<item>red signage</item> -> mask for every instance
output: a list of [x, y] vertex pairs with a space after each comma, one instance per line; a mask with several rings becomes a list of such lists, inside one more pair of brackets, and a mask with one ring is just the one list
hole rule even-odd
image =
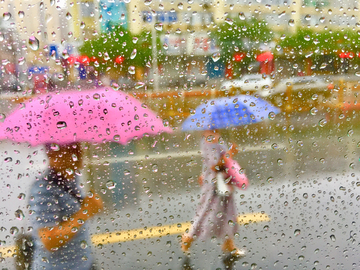
[[233, 57], [235, 62], [239, 62], [246, 57], [246, 54], [244, 53], [235, 53]]

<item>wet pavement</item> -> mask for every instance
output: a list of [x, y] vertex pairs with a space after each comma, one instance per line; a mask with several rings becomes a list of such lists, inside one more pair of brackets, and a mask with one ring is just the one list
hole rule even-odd
[[[180, 249], [180, 234], [176, 234], [125, 241], [95, 245], [93, 249], [99, 268], [107, 269], [357, 269], [358, 263], [356, 255], [359, 251], [357, 235], [359, 230], [358, 218], [359, 200], [359, 149], [360, 133], [357, 127], [357, 117], [348, 121], [330, 122], [333, 116], [320, 113], [314, 116], [307, 114], [293, 115], [290, 120], [280, 116], [273, 122], [231, 131], [223, 135], [226, 139], [237, 141], [240, 151], [236, 158], [246, 171], [251, 185], [247, 191], [237, 191], [236, 200], [239, 214], [264, 213], [270, 217], [270, 221], [252, 222], [242, 225], [235, 239], [238, 246], [247, 250], [247, 255], [244, 259], [234, 260], [221, 253], [221, 240], [195, 241], [189, 257], [183, 255]], [[192, 220], [199, 198], [197, 179], [201, 169], [201, 157], [198, 144], [200, 134], [176, 133], [142, 140], [125, 146], [113, 147], [110, 151], [108, 145], [91, 146], [86, 159], [88, 173], [84, 172], [83, 181], [88, 182], [101, 194], [106, 202], [106, 211], [90, 222], [93, 235], [117, 231], [181, 224]], [[30, 149], [26, 146], [1, 142], [2, 171], [2, 203], [0, 215], [4, 229], [0, 230], [0, 238], [3, 247], [12, 245], [13, 236], [10, 232], [10, 227], [27, 228], [26, 198], [22, 200], [18, 199], [20, 193], [25, 193], [37, 172], [47, 166], [41, 149]], [[3, 255], [5, 258], [0, 267], [13, 269], [13, 260]], [[14, 212], [21, 208], [25, 215], [23, 219], [16, 218]]]

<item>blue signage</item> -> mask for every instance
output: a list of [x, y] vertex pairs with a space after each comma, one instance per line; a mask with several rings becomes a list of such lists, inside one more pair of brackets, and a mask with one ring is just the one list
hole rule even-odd
[[[157, 11], [156, 14], [156, 20], [157, 22], [168, 23], [177, 22], [178, 20], [178, 16], [176, 12], [161, 11]], [[153, 14], [149, 11], [143, 11], [143, 21], [151, 23], [153, 19]]]
[[41, 66], [33, 66], [29, 68], [28, 69], [28, 73], [31, 74], [45, 74], [47, 71], [48, 73], [49, 67]]
[[127, 29], [127, 18], [128, 18], [126, 5], [123, 1], [117, 0], [101, 0], [99, 6], [100, 4], [100, 13], [102, 17], [101, 26], [101, 30], [103, 31], [107, 31], [111, 30], [111, 27], [115, 25], [120, 25], [124, 28]]
[[58, 58], [58, 46], [53, 44], [54, 45], [49, 45], [49, 55], [52, 56], [54, 52], [56, 58]]

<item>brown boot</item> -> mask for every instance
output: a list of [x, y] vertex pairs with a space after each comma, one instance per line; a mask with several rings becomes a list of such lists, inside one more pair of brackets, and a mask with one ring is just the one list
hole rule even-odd
[[224, 253], [229, 253], [233, 256], [238, 257], [245, 257], [246, 253], [245, 250], [240, 249], [236, 247], [232, 239], [226, 239], [223, 244], [222, 249]]
[[181, 248], [184, 253], [189, 253], [189, 250], [193, 241], [193, 238], [190, 236], [185, 234], [183, 235], [182, 236], [182, 241]]

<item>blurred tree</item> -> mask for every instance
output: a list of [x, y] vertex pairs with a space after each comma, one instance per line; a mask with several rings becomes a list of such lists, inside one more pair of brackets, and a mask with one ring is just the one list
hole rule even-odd
[[286, 50], [290, 50], [292, 49], [298, 52], [307, 53], [312, 51], [314, 52], [316, 51], [326, 53], [335, 53], [341, 50], [352, 51], [356, 51], [358, 46], [357, 44], [358, 38], [358, 33], [352, 30], [344, 30], [334, 31], [330, 30], [318, 31], [314, 31], [313, 29], [305, 28], [300, 28], [292, 35], [283, 35], [283, 37], [279, 44], [283, 48]]
[[[80, 53], [88, 56], [91, 58], [96, 60], [93, 64], [98, 71], [102, 72], [112, 70], [123, 71], [127, 71], [130, 66], [141, 69], [151, 60], [151, 32], [144, 31], [138, 35], [133, 35], [128, 31], [118, 26], [114, 26], [112, 31], [105, 33], [101, 33], [99, 37], [85, 41], [83, 45], [79, 49]], [[125, 57], [122, 63], [116, 63], [115, 60], [119, 56]]]
[[352, 30], [333, 30], [315, 31], [309, 28], [299, 28], [294, 34], [290, 35], [284, 34], [279, 43], [280, 47], [283, 48], [285, 58], [289, 59], [295, 56], [297, 60], [294, 62], [303, 63], [307, 75], [311, 75], [314, 70], [321, 73], [336, 72], [336, 68], [339, 64], [338, 62], [346, 61], [339, 59], [342, 52], [346, 55], [351, 55], [351, 58], [355, 58], [358, 53], [358, 42], [359, 36], [357, 32]]
[[[262, 44], [271, 42], [273, 38], [273, 33], [268, 27], [266, 22], [253, 19], [249, 20], [233, 19], [227, 18], [224, 23], [220, 24], [212, 31], [210, 35], [221, 49], [220, 53], [222, 62], [227, 63], [234, 61], [234, 55], [238, 52], [244, 52], [248, 53], [252, 56], [259, 50], [259, 46]], [[247, 63], [254, 61], [254, 57], [245, 57], [242, 62]]]

